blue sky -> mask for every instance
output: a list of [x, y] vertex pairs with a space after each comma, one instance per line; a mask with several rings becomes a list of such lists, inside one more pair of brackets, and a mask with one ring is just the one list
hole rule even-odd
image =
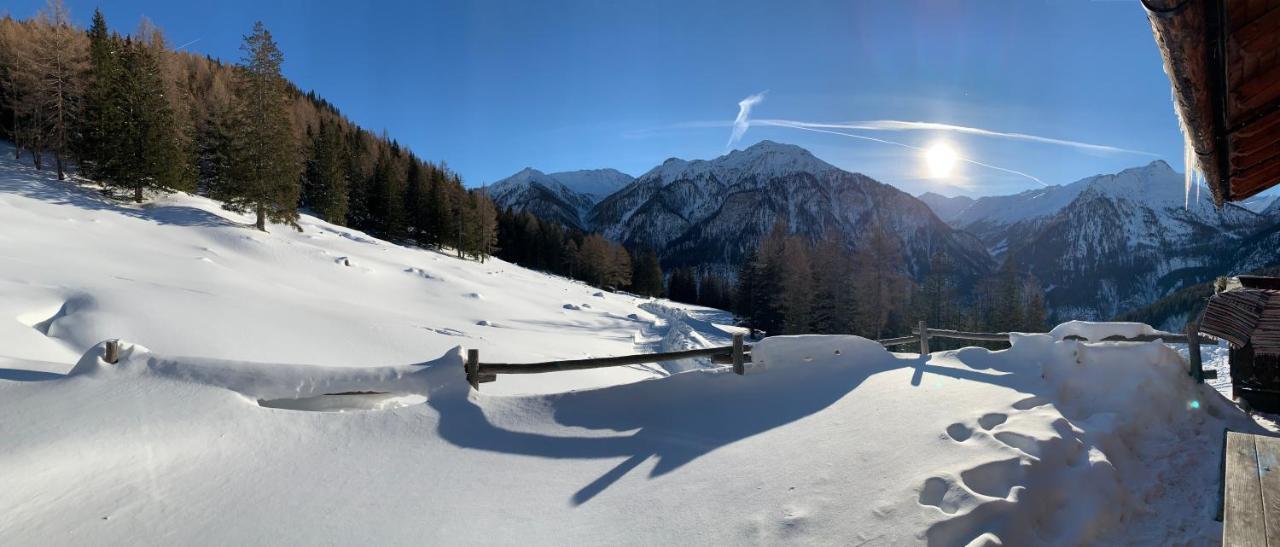
[[[529, 166], [546, 171], [612, 167], [637, 176], [669, 157], [710, 158], [724, 153], [740, 99], [767, 90], [751, 117], [819, 123], [880, 120], [935, 122], [1096, 144], [1150, 153], [1102, 152], [1076, 147], [940, 131], [846, 131], [915, 146], [944, 141], [965, 158], [1031, 175], [1047, 183], [1062, 183], [1163, 158], [1181, 171], [1181, 141], [1171, 105], [1169, 86], [1143, 10], [1137, 1], [844, 1], [840, 2], [564, 1], [377, 2], [364, 5], [347, 1], [203, 1], [122, 0], [107, 2], [66, 1], [78, 23], [84, 25], [99, 4], [113, 29], [131, 31], [144, 14], [161, 27], [173, 44], [224, 59], [237, 59], [240, 39], [259, 18], [273, 31], [285, 54], [284, 74], [305, 89], [314, 89], [367, 129], [385, 131], [426, 159], [448, 162], [471, 186], [491, 182]], [[751, 125], [736, 148], [764, 139], [798, 144], [841, 168], [862, 172], [911, 192], [1003, 194], [1039, 186], [1026, 177], [967, 163], [942, 180], [923, 177], [921, 153], [912, 149], [785, 127]], [[35, 13], [42, 1], [9, 1], [9, 12], [21, 18]]]

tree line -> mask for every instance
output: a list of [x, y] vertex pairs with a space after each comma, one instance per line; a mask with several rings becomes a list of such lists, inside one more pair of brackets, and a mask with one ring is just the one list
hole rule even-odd
[[314, 92], [304, 93], [280, 75], [284, 56], [268, 30], [258, 22], [244, 39], [240, 61], [235, 64], [170, 48], [161, 30], [144, 18], [134, 32], [123, 35], [110, 29], [101, 10], [95, 12], [89, 29], [76, 28], [62, 2], [55, 0], [32, 19], [0, 18], [0, 137], [13, 141], [17, 160], [26, 155], [37, 169], [51, 167], [65, 180], [74, 165], [81, 175], [139, 203], [155, 192], [186, 191], [219, 199], [227, 209], [252, 215], [255, 227], [265, 230], [269, 222], [296, 226], [300, 207], [329, 222], [350, 226], [389, 240], [455, 249], [458, 254], [482, 259], [494, 253], [497, 240], [497, 210], [483, 190], [466, 190], [460, 177], [444, 165], [425, 161], [384, 134], [376, 135], [356, 125]]
[[854, 334], [873, 339], [906, 334], [920, 319], [935, 327], [988, 332], [1043, 332], [1046, 320], [1043, 293], [1033, 275], [1019, 273], [1011, 256], [995, 274], [976, 282], [970, 291], [962, 291], [950, 258], [943, 251], [932, 255], [927, 274], [918, 283], [906, 275], [898, 240], [880, 226], [872, 226], [864, 240], [850, 250], [837, 234], [828, 234], [815, 242], [788, 232], [785, 222], [779, 222], [740, 267], [733, 292], [732, 309], [748, 326], [773, 334]]

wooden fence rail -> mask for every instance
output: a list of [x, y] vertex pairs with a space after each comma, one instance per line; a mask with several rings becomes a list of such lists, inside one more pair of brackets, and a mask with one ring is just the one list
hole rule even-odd
[[[710, 357], [716, 363], [733, 365], [734, 373], [745, 374], [745, 364], [751, 362], [750, 346], [746, 345], [742, 334], [734, 334], [732, 346], [705, 348], [680, 351], [533, 363], [482, 363], [479, 359], [479, 350], [469, 349], [464, 367], [468, 382], [477, 390], [480, 383], [495, 381], [498, 374], [533, 374], [665, 362], [691, 358]], [[1216, 378], [1216, 370], [1201, 368], [1200, 344], [1217, 344], [1216, 339], [1200, 335], [1197, 323], [1189, 323], [1186, 334], [1162, 333], [1130, 337], [1112, 336], [1098, 341], [1105, 342], [1123, 341], [1142, 342], [1188, 343], [1189, 347], [1190, 375], [1200, 382], [1207, 378]], [[912, 335], [878, 340], [883, 347], [918, 343], [920, 355], [930, 354], [929, 338], [940, 338], [992, 342], [1010, 342], [1010, 333], [988, 333], [929, 328], [922, 320], [912, 331]], [[1067, 340], [1086, 341], [1083, 337], [1071, 335], [1062, 339]]]
[[654, 353], [533, 363], [483, 363], [479, 361], [479, 350], [474, 349], [468, 350], [468, 356], [464, 368], [467, 374], [467, 381], [477, 390], [480, 383], [495, 381], [498, 374], [534, 374], [675, 361], [688, 358], [709, 357], [715, 362], [733, 365], [733, 369], [736, 374], [745, 374], [745, 364], [751, 362], [750, 346], [745, 344], [743, 334], [734, 334], [732, 346], [705, 348], [672, 352]]
[[[1129, 337], [1116, 335], [1104, 338], [1095, 342], [1156, 342], [1188, 344], [1189, 375], [1201, 383], [1206, 379], [1216, 379], [1218, 372], [1214, 369], [1202, 369], [1201, 344], [1217, 344], [1217, 339], [1199, 334], [1199, 324], [1190, 321], [1185, 334], [1163, 332], [1155, 334], [1146, 334]], [[988, 333], [929, 328], [922, 320], [918, 326], [912, 329], [913, 336], [909, 336], [878, 340], [883, 346], [895, 346], [918, 342], [921, 355], [929, 354], [929, 338], [943, 338], [978, 341], [1010, 342], [1010, 333]], [[1085, 337], [1069, 335], [1062, 340], [1081, 341], [1089, 341]]]

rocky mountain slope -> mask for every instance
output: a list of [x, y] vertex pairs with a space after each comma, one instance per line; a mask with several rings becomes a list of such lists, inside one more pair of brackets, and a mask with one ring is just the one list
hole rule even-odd
[[1161, 160], [1145, 166], [1083, 179], [1074, 183], [1004, 196], [982, 198], [951, 221], [953, 225], [978, 235], [997, 259], [1013, 258], [1021, 270], [1034, 274], [1046, 288], [1047, 302], [1055, 319], [1073, 318], [1104, 319], [1150, 303], [1181, 288], [1227, 273], [1264, 267], [1278, 261], [1280, 247], [1266, 244], [1259, 235], [1275, 223], [1264, 216], [1230, 203], [1218, 210], [1206, 194], [1186, 196], [1183, 176]]
[[881, 226], [900, 240], [907, 273], [918, 278], [924, 275], [930, 255], [940, 250], [950, 254], [962, 275], [971, 278], [988, 272], [993, 264], [977, 238], [947, 226], [921, 201], [897, 189], [860, 174], [846, 172], [816, 158], [801, 147], [764, 141], [743, 150], [737, 150], [713, 160], [670, 159], [591, 208], [588, 224], [608, 237], [634, 247], [654, 247], [667, 265], [696, 265], [730, 270], [755, 248], [777, 220], [786, 220], [792, 231], [815, 239], [832, 232], [855, 248], [874, 226]]
[[586, 229], [585, 217], [590, 208], [606, 196], [629, 184], [634, 179], [626, 174], [613, 169], [585, 170], [547, 174], [532, 168], [526, 168], [515, 174], [496, 182], [489, 187], [490, 196], [499, 207], [529, 212], [546, 219], [553, 220], [578, 229]]

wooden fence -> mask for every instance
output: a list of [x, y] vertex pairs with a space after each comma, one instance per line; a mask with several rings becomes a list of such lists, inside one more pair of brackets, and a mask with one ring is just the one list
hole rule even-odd
[[732, 345], [728, 346], [679, 351], [584, 359], [553, 361], [537, 363], [481, 363], [478, 349], [469, 349], [464, 367], [468, 382], [478, 391], [480, 383], [495, 381], [498, 374], [534, 374], [675, 361], [689, 358], [710, 357], [714, 363], [732, 364], [734, 373], [741, 375], [745, 373], [745, 364], [751, 362], [750, 346], [745, 344], [744, 335], [739, 333], [733, 335]]
[[[751, 362], [750, 346], [744, 343], [743, 334], [733, 334], [733, 345], [681, 351], [534, 363], [482, 363], [477, 349], [469, 349], [464, 367], [467, 379], [471, 386], [478, 390], [481, 383], [496, 381], [498, 374], [534, 374], [675, 361], [690, 358], [709, 357], [716, 363], [733, 365], [734, 372], [740, 375], [745, 373], [745, 364]], [[1112, 336], [1098, 341], [1107, 343], [1112, 341], [1184, 343], [1189, 345], [1189, 374], [1199, 382], [1217, 377], [1216, 370], [1202, 368], [1200, 344], [1217, 344], [1216, 339], [1200, 335], [1197, 323], [1190, 323], [1185, 334], [1163, 333], [1130, 337]], [[928, 355], [930, 338], [940, 338], [987, 342], [1010, 342], [1010, 333], [988, 333], [929, 328], [922, 320], [909, 336], [877, 340], [886, 347], [917, 343], [921, 355]], [[1064, 340], [1086, 340], [1078, 336], [1065, 336]]]
[[[1206, 379], [1214, 379], [1218, 376], [1216, 369], [1202, 369], [1201, 344], [1217, 344], [1217, 339], [1199, 334], [1199, 323], [1190, 322], [1184, 334], [1164, 332], [1130, 337], [1110, 336], [1094, 342], [1116, 342], [1120, 341], [1135, 342], [1158, 342], [1188, 344], [1189, 374], [1201, 384]], [[1010, 333], [987, 333], [928, 328], [923, 320], [912, 331], [913, 335], [879, 340], [878, 342], [887, 347], [915, 343], [919, 343], [919, 353], [924, 356], [929, 353], [929, 339], [934, 338], [943, 338], [976, 341], [1010, 342]], [[1088, 341], [1083, 336], [1067, 335], [1063, 340]]]

